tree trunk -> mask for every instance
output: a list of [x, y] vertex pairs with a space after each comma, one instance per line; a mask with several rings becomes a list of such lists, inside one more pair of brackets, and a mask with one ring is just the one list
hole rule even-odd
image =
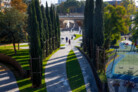
[[20, 49], [19, 45], [19, 41], [18, 44], [18, 51]]
[[16, 56], [17, 51], [16, 50], [15, 42], [13, 42], [14, 50]]

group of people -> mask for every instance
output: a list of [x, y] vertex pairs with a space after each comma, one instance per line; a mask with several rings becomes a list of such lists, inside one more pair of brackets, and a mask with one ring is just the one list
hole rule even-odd
[[66, 44], [68, 42], [70, 46], [71, 44], [71, 40], [75, 39], [73, 38], [76, 37], [75, 33], [71, 38], [70, 40], [67, 36], [66, 39]]
[[71, 41], [72, 40], [68, 39], [68, 37], [66, 37], [66, 44], [68, 41], [69, 45], [71, 45]]

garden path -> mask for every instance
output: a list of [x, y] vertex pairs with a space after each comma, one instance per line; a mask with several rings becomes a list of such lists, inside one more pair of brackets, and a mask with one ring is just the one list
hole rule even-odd
[[10, 71], [7, 67], [0, 63], [0, 92], [19, 92], [19, 90], [18, 86], [16, 82], [16, 78], [15, 77], [11, 71], [11, 69]]

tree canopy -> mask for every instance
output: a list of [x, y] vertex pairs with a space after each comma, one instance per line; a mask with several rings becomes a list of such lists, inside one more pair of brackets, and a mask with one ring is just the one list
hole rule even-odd
[[138, 40], [138, 12], [136, 12], [135, 17], [133, 21], [133, 25], [134, 25], [132, 32], [133, 32], [132, 35], [133, 41], [134, 41]]
[[83, 1], [69, 0], [67, 0], [67, 1], [60, 4], [57, 8], [58, 13], [83, 13], [84, 12], [85, 2]]
[[11, 3], [12, 8], [13, 7], [21, 12], [26, 12], [27, 6], [22, 0], [12, 0]]
[[[13, 45], [15, 45], [15, 43], [22, 41], [24, 36], [23, 31], [23, 27], [25, 23], [24, 22], [26, 21], [24, 21], [26, 17], [26, 14], [21, 13], [17, 10], [14, 8], [8, 8], [4, 10], [4, 13], [1, 13], [0, 16], [0, 30], [1, 28], [0, 35], [0, 41], [9, 42], [9, 43], [13, 43]], [[15, 54], [16, 54], [16, 49], [14, 46]]]

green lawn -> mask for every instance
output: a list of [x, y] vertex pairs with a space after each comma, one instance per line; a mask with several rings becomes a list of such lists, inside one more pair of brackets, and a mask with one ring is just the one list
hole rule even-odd
[[[32, 84], [30, 78], [24, 78], [26, 79], [20, 78], [16, 78], [19, 88], [20, 92], [46, 92], [45, 76], [44, 70], [45, 72], [45, 66], [47, 62], [54, 53], [60, 49], [58, 49], [55, 51], [45, 59], [43, 61], [43, 69], [42, 80], [42, 84], [41, 88], [32, 88]], [[7, 55], [11, 56], [11, 57], [16, 59], [16, 61], [20, 63], [22, 68], [27, 70], [28, 68], [29, 70], [29, 50], [24, 49], [18, 50], [17, 51], [17, 55], [14, 55], [14, 50], [12, 49], [8, 49], [0, 48], [0, 53], [3, 53]]]
[[65, 44], [61, 44], [60, 46], [65, 46]]
[[74, 34], [77, 36], [73, 39], [75, 40], [83, 36], [80, 34]]
[[138, 55], [131, 54], [133, 55], [127, 54], [120, 52], [120, 54], [124, 54], [126, 56], [116, 65], [115, 69], [115, 73], [120, 74], [125, 74], [129, 75], [138, 76]]
[[[7, 45], [0, 45], [0, 49], [14, 49], [13, 45], [11, 44]], [[19, 47], [28, 47], [30, 45], [20, 45]], [[16, 49], [18, 49], [18, 45], [17, 43], [16, 45]]]
[[83, 77], [81, 69], [79, 63], [75, 54], [72, 49], [69, 53], [69, 55], [67, 57], [66, 70], [67, 68], [67, 75], [71, 89], [72, 89], [72, 92], [86, 92], [86, 89]]

